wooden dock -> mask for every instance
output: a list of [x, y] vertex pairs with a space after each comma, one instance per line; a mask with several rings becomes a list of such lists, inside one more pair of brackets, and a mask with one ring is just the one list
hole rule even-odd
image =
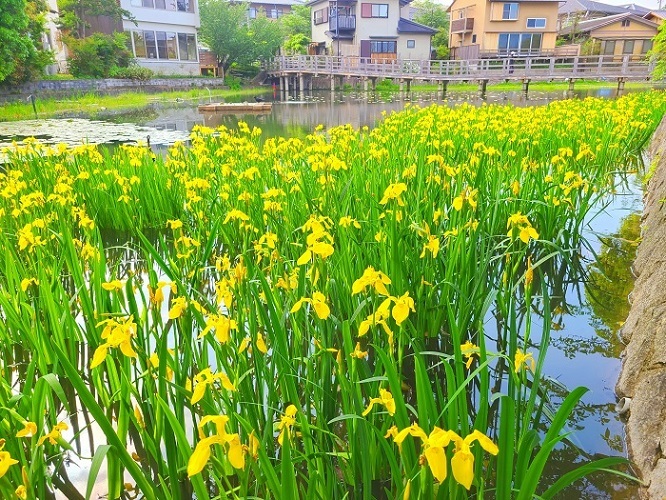
[[214, 103], [199, 105], [198, 110], [202, 112], [240, 113], [249, 112], [270, 112], [272, 108], [272, 103], [268, 102], [243, 102], [241, 103]]

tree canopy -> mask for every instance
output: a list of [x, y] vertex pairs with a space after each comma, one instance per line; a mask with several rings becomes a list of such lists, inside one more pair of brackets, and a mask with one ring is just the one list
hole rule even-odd
[[30, 19], [27, 11], [26, 0], [3, 0], [3, 7], [0, 11], [0, 62], [0, 82], [3, 82], [13, 75], [27, 63], [35, 59], [37, 51], [30, 33]]
[[662, 23], [658, 28], [658, 32], [654, 39], [654, 44], [652, 50], [647, 54], [655, 61], [655, 66], [653, 72], [653, 77], [656, 79], [663, 79], [666, 74], [666, 28], [664, 28], [666, 23]]
[[425, 25], [437, 30], [437, 33], [433, 35], [431, 43], [435, 51], [438, 58], [442, 59], [448, 57], [449, 22], [448, 15], [444, 6], [431, 0], [418, 0], [411, 5], [417, 10], [417, 14], [413, 17], [415, 22]]
[[283, 40], [281, 24], [260, 14], [254, 20], [248, 17], [248, 3], [231, 3], [227, 0], [201, 0], [200, 5], [201, 24], [200, 33], [200, 38], [216, 56], [226, 71], [232, 63], [245, 64], [251, 64], [259, 60], [267, 59], [275, 55]]
[[311, 38], [311, 28], [310, 7], [303, 5], [293, 5], [290, 13], [285, 16], [281, 19], [282, 26], [285, 38], [284, 47], [287, 53], [304, 53]]

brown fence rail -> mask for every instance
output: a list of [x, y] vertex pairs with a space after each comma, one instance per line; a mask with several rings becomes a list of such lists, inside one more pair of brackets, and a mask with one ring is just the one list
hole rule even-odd
[[265, 69], [269, 76], [277, 77], [301, 74], [316, 75], [337, 75], [375, 78], [373, 77], [450, 81], [504, 79], [518, 79], [541, 80], [575, 78], [596, 79], [605, 78], [650, 79], [652, 65], [642, 56], [601, 56], [509, 57], [489, 59], [463, 60], [391, 60], [380, 62], [373, 58], [342, 56], [305, 55], [277, 57], [266, 64]]

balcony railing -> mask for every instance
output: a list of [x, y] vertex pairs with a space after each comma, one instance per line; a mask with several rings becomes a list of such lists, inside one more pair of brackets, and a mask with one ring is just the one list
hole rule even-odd
[[331, 31], [340, 30], [356, 30], [356, 15], [341, 15], [329, 18], [329, 28]]
[[474, 18], [464, 18], [460, 19], [456, 19], [451, 22], [451, 33], [459, 33], [472, 32], [474, 25]]

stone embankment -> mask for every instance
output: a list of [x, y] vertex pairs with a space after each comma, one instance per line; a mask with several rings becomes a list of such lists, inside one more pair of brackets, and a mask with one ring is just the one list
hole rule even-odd
[[7, 87], [0, 87], [0, 100], [13, 100], [31, 95], [52, 97], [80, 93], [93, 92], [113, 94], [132, 91], [149, 92], [159, 92], [181, 90], [213, 88], [225, 88], [224, 78], [213, 78], [199, 77], [197, 78], [154, 78], [144, 81], [139, 81], [127, 79], [87, 79], [59, 80], [45, 80], [27, 83], [19, 86]]
[[634, 268], [636, 279], [634, 289], [630, 297], [631, 310], [622, 330], [622, 339], [626, 346], [623, 356], [623, 367], [616, 389], [618, 396], [622, 398], [620, 406], [628, 407], [626, 431], [630, 459], [635, 463], [638, 475], [645, 482], [641, 492], [642, 498], [660, 500], [666, 499], [666, 119], [664, 119], [653, 136], [650, 148], [650, 155], [654, 169], [644, 199], [644, 213], [642, 221], [642, 239], [638, 248]]

